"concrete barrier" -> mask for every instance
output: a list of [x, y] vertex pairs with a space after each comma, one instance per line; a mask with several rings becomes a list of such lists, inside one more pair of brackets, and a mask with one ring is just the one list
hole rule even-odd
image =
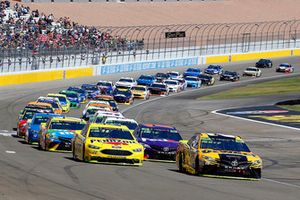
[[206, 59], [206, 64], [221, 63], [223, 63], [230, 62], [230, 58], [229, 60], [230, 56], [228, 55], [222, 55], [220, 56], [207, 56]]

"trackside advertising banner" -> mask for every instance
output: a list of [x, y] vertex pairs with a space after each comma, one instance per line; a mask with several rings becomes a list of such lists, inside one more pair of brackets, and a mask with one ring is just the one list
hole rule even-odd
[[199, 64], [199, 57], [193, 57], [189, 58], [176, 59], [168, 60], [150, 61], [144, 62], [128, 63], [98, 66], [96, 68], [96, 74], [94, 75], [103, 75], [116, 73], [137, 71], [155, 69], [166, 68], [170, 68], [184, 66], [194, 66]]

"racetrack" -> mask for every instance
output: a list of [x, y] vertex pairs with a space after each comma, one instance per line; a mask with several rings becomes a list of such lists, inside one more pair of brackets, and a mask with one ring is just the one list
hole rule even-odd
[[[219, 132], [231, 134], [240, 135], [247, 141], [252, 150], [262, 156], [264, 162], [263, 179], [259, 181], [244, 181], [199, 177], [178, 173], [175, 163], [144, 162], [143, 167], [133, 167], [84, 163], [73, 161], [69, 153], [56, 153], [40, 151], [35, 146], [23, 144], [22, 139], [11, 137], [0, 136], [0, 199], [26, 200], [41, 199], [125, 199], [219, 199], [262, 199], [266, 200], [281, 199], [287, 200], [292, 199], [298, 200], [300, 196], [300, 132], [298, 131], [210, 114], [212, 110], [236, 106], [251, 106], [269, 104], [288, 98], [299, 97], [299, 94], [266, 96], [239, 100], [205, 101], [194, 100], [203, 95], [240, 85], [248, 84], [255, 81], [262, 81], [269, 77], [273, 80], [279, 76], [285, 77], [290, 75], [274, 73], [274, 69], [263, 69], [263, 77], [256, 79], [242, 77], [242, 81], [238, 83], [218, 82], [215, 86], [182, 92], [165, 98], [153, 98], [146, 102], [138, 101], [131, 107], [120, 106], [126, 117], [133, 118], [140, 122], [159, 123], [167, 124], [176, 126], [186, 140], [197, 131]], [[17, 86], [2, 87], [0, 91], [0, 130], [5, 130], [9, 132], [16, 126], [16, 120], [19, 110], [23, 108], [27, 102], [34, 100], [38, 97], [71, 85], [79, 85], [84, 82], [94, 82], [100, 79], [116, 80], [121, 74], [104, 77], [95, 77], [87, 79], [77, 79]], [[275, 60], [274, 64], [287, 61], [294, 65], [296, 73], [300, 70], [299, 57]], [[225, 66], [226, 69], [234, 69], [240, 72], [246, 67], [254, 63], [238, 63]], [[73, 110], [69, 115], [81, 117], [81, 111]], [[126, 74], [137, 77], [139, 73]], [[183, 67], [177, 69], [182, 71]]]

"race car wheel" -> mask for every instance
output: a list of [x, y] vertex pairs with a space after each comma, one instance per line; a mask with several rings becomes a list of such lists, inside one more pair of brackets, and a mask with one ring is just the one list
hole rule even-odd
[[182, 152], [179, 157], [179, 171], [183, 173], [185, 173], [185, 170], [183, 166], [183, 157]]
[[261, 179], [261, 169], [253, 169], [251, 175], [252, 173], [252, 177], [256, 179]]
[[85, 153], [85, 144], [83, 144], [82, 155], [82, 161], [85, 162], [86, 162]]
[[195, 160], [195, 175], [199, 175], [200, 173], [199, 160], [198, 156]]

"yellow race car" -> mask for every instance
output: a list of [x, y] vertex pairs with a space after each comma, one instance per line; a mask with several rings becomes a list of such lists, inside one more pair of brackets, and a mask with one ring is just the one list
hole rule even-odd
[[262, 161], [260, 157], [251, 152], [249, 148], [239, 136], [237, 136], [218, 134], [202, 133], [194, 135], [189, 141], [180, 141], [176, 155], [176, 161], [179, 171], [197, 175], [201, 174], [205, 176], [220, 176], [224, 178], [250, 179], [260, 179], [261, 177]]
[[48, 94], [47, 97], [50, 97], [57, 98], [59, 101], [63, 111], [63, 113], [68, 113], [70, 110], [71, 103], [70, 102], [67, 98], [67, 96], [63, 94]]
[[142, 99], [147, 100], [149, 99], [150, 95], [149, 91], [146, 86], [136, 85], [138, 86], [133, 86], [131, 89], [132, 95], [133, 93], [134, 98], [138, 98]]
[[96, 124], [92, 123], [87, 125], [81, 134], [75, 134], [72, 143], [72, 151], [74, 160], [79, 160], [87, 162], [114, 163], [126, 165], [130, 165], [141, 166], [144, 156], [144, 149], [142, 145], [138, 143], [133, 135], [126, 126], [120, 126], [101, 124]]

